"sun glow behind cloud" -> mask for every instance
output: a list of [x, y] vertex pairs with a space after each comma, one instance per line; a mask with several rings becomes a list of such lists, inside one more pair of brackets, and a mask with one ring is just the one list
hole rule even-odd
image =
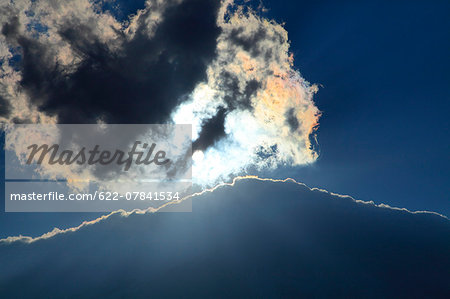
[[[286, 165], [302, 165], [314, 162], [317, 158], [315, 138], [320, 112], [312, 100], [318, 86], [309, 84], [294, 66], [294, 57], [290, 51], [287, 31], [278, 23], [259, 16], [259, 12], [233, 1], [206, 1], [200, 0], [164, 1], [148, 0], [144, 8], [124, 22], [117, 21], [109, 12], [101, 11], [95, 3], [87, 1], [68, 1], [55, 5], [25, 0], [0, 6], [5, 13], [0, 17], [2, 29], [0, 52], [2, 76], [0, 80], [0, 97], [8, 106], [0, 117], [1, 122], [30, 122], [35, 123], [74, 122], [144, 123], [173, 122], [179, 124], [193, 124], [194, 161], [193, 174], [194, 182], [206, 187], [246, 172], [250, 168], [263, 169]], [[202, 29], [189, 32], [189, 38], [178, 28], [183, 28], [183, 20], [191, 24], [197, 22]], [[18, 57], [24, 62], [21, 66], [10, 62]], [[109, 78], [115, 83], [103, 85], [103, 77]], [[79, 79], [88, 76], [97, 86]], [[198, 16], [209, 8], [210, 15]], [[164, 68], [154, 61], [163, 61]], [[137, 88], [125, 88], [129, 84]], [[153, 79], [152, 73], [160, 74]]]

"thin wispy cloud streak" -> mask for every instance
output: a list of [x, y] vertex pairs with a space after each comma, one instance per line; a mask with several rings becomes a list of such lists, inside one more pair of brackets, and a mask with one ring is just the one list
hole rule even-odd
[[427, 214], [437, 216], [450, 221], [450, 219], [444, 215], [431, 211], [411, 211], [405, 208], [392, 207], [386, 204], [376, 204], [372, 201], [366, 201], [355, 199], [348, 195], [342, 195], [318, 188], [310, 188], [303, 183], [299, 182], [291, 178], [282, 179], [262, 178], [255, 176], [237, 176], [230, 182], [221, 183], [211, 188], [207, 188], [183, 198], [178, 201], [170, 201], [156, 208], [151, 208], [144, 210], [137, 210], [129, 211], [119, 210], [90, 221], [85, 221], [78, 226], [66, 229], [55, 228], [51, 231], [36, 237], [24, 236], [11, 236], [6, 238], [0, 239], [0, 243], [6, 244], [15, 242], [32, 243], [41, 240], [52, 238], [61, 234], [75, 232], [85, 227], [97, 224], [113, 216], [118, 215], [122, 217], [127, 217], [134, 214], [150, 214], [155, 213], [170, 205], [176, 205], [183, 201], [204, 195], [225, 187], [234, 187], [237, 182], [244, 180], [253, 180], [262, 182], [283, 183], [289, 183], [304, 187], [313, 192], [318, 192], [329, 195], [336, 198], [336, 200], [349, 200], [355, 203], [374, 207], [382, 209], [387, 209], [412, 214]]

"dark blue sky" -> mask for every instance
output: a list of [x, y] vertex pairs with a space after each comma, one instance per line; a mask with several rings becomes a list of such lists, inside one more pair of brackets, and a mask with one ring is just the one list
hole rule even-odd
[[[319, 187], [338, 193], [348, 194], [358, 199], [367, 200], [415, 210], [432, 210], [450, 216], [450, 158], [450, 141], [448, 120], [450, 88], [449, 72], [450, 66], [450, 21], [448, 17], [450, 6], [449, 1], [376, 1], [366, 2], [280, 1], [264, 1], [269, 10], [266, 15], [286, 24], [297, 67], [308, 81], [323, 85], [314, 99], [323, 113], [318, 134], [321, 155], [316, 164], [298, 169], [279, 169], [274, 175], [278, 177], [294, 177], [312, 187]], [[55, 226], [62, 228], [80, 224], [83, 220], [96, 218], [99, 214], [5, 214], [3, 201], [0, 216], [1, 237], [19, 233], [36, 235], [47, 231]]]
[[[268, 15], [280, 22], [285, 22], [297, 66], [308, 81], [324, 85], [315, 97], [316, 104], [323, 113], [318, 134], [321, 156], [315, 165], [298, 170], [292, 170], [288, 173], [311, 186], [351, 195], [362, 200], [371, 200], [414, 210], [431, 210], [450, 215], [450, 159], [449, 116], [450, 106], [450, 21], [448, 17], [450, 2], [446, 1], [300, 1], [281, 1], [264, 2], [269, 9]], [[284, 171], [276, 174], [281, 177], [287, 175]]]

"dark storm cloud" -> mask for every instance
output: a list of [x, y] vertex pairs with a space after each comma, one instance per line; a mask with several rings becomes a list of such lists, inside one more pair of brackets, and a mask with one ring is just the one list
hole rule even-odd
[[204, 150], [213, 145], [222, 138], [226, 136], [225, 127], [225, 120], [227, 111], [224, 107], [220, 107], [217, 112], [212, 118], [205, 120], [202, 125], [200, 135], [194, 143], [193, 142], [192, 149], [193, 151], [200, 150]]
[[34, 39], [18, 34], [11, 22], [3, 25], [2, 33], [9, 39], [15, 39], [22, 51], [22, 79], [20, 83], [29, 95], [31, 102], [48, 115], [57, 115], [59, 123], [91, 123], [101, 119], [109, 123], [159, 123], [166, 122], [174, 107], [178, 106], [180, 97], [192, 91], [196, 84], [205, 79], [205, 71], [208, 64], [215, 57], [216, 40], [220, 32], [216, 22], [220, 1], [196, 0], [187, 0], [178, 5], [171, 5], [164, 11], [161, 22], [157, 27], [153, 37], [149, 38], [145, 29], [144, 14], [140, 18], [135, 35], [130, 41], [118, 33], [119, 38], [123, 44], [119, 51], [113, 51], [92, 32], [93, 28], [74, 19], [69, 20], [59, 28], [59, 35], [68, 42], [72, 50], [82, 59], [73, 73], [54, 63], [52, 54], [45, 45]]
[[264, 47], [264, 42], [269, 41], [269, 39], [272, 43], [281, 45], [286, 42], [286, 37], [280, 34], [268, 35], [267, 28], [263, 24], [259, 24], [261, 25], [250, 34], [246, 32], [244, 27], [239, 27], [232, 30], [229, 34], [229, 41], [236, 46], [241, 47], [245, 51], [249, 53], [253, 57], [260, 57], [269, 62], [272, 59], [278, 59], [278, 56], [274, 53], [272, 47]]
[[162, 213], [140, 215], [134, 214], [124, 218], [117, 213], [93, 225], [87, 225], [75, 232], [68, 232], [29, 244], [19, 242], [0, 245], [0, 288], [5, 297], [79, 297], [83, 296], [129, 298], [134, 297], [177, 298], [220, 297], [363, 298], [448, 298], [450, 288], [448, 284], [450, 240], [450, 221], [434, 214], [418, 214], [356, 202], [351, 199], [297, 185], [246, 180], [238, 182], [235, 187], [226, 187], [193, 199], [195, 203], [194, 213], [174, 213], [175, 217]]
[[[263, 88], [263, 83], [255, 79], [252, 79], [244, 83], [245, 88], [241, 89], [242, 79], [227, 71], [223, 71], [218, 78], [219, 84], [219, 89], [224, 92], [224, 100], [226, 108], [222, 107], [218, 110], [217, 115], [202, 125], [200, 136], [194, 143], [193, 150], [204, 150], [219, 140], [226, 137], [224, 129], [225, 115], [224, 110], [225, 108], [227, 113], [236, 109], [243, 110], [252, 110], [253, 108], [251, 101], [252, 97], [256, 95], [259, 89]], [[234, 46], [241, 47], [246, 51], [250, 53], [252, 57], [256, 59], [262, 55], [269, 55], [270, 49], [263, 53], [260, 49], [260, 42], [267, 38], [266, 28], [260, 27], [257, 31], [249, 35], [243, 35], [243, 28], [232, 29], [227, 37], [227, 41]]]
[[[253, 79], [243, 82], [243, 79], [226, 70], [220, 73], [217, 79], [218, 83], [218, 87], [224, 94], [225, 109], [229, 112], [237, 109], [242, 110], [253, 110], [252, 102], [252, 98], [257, 95], [258, 91], [264, 89], [264, 76], [261, 80]], [[258, 28], [250, 33], [245, 31], [245, 27], [238, 27], [231, 30], [227, 34], [226, 40], [231, 48], [241, 49], [248, 53], [252, 59], [269, 62], [273, 59], [278, 60], [273, 54], [273, 49], [264, 46], [263, 42], [269, 40], [274, 43], [281, 45], [286, 42], [285, 38], [279, 34], [274, 34], [273, 36], [269, 36], [264, 25], [260, 24]], [[199, 138], [194, 144], [193, 150], [200, 149], [205, 149], [219, 140], [226, 137], [226, 133], [217, 126], [211, 126], [214, 130], [209, 130], [209, 126], [203, 126]], [[287, 121], [291, 129], [295, 131], [299, 125], [292, 108], [287, 114], [291, 117], [285, 121]], [[222, 113], [220, 109], [213, 120], [217, 121], [221, 119]], [[207, 136], [208, 143], [200, 139], [206, 139], [202, 136]], [[204, 146], [199, 145], [204, 144]]]
[[0, 116], [7, 117], [9, 116], [10, 112], [10, 105], [8, 101], [2, 97], [0, 95]]
[[261, 83], [256, 80], [251, 80], [246, 82], [246, 86], [243, 92], [240, 91], [239, 84], [239, 79], [228, 72], [224, 72], [222, 76], [223, 83], [222, 87], [226, 94], [223, 101], [227, 104], [226, 108], [222, 106], [217, 110], [216, 115], [211, 118], [204, 121], [198, 139], [193, 144], [193, 151], [200, 150], [205, 150], [227, 136], [225, 129], [225, 120], [227, 113], [236, 109], [248, 110], [252, 110], [251, 99], [256, 93], [261, 86]]
[[[5, 72], [0, 82], [4, 87], [0, 94], [11, 106], [8, 118], [1, 117], [5, 122], [64, 123], [192, 123], [194, 136], [201, 136], [194, 143], [195, 149], [204, 149], [205, 157], [202, 161], [209, 161], [208, 149], [214, 146], [221, 154], [217, 165], [228, 165], [216, 172], [216, 176], [226, 176], [238, 173], [248, 165], [257, 164], [259, 168], [272, 167], [279, 164], [300, 165], [314, 162], [317, 156], [309, 140], [315, 136], [320, 114], [312, 99], [318, 88], [307, 82], [295, 68], [293, 55], [289, 51], [288, 35], [282, 25], [258, 15], [258, 11], [244, 8], [250, 3], [213, 0], [147, 0], [142, 11], [142, 2], [73, 0], [61, 2], [25, 0], [0, 6], [5, 12], [0, 15], [0, 28], [4, 32], [0, 36], [0, 62]], [[274, 145], [279, 145], [278, 155], [264, 161], [258, 158], [257, 153]], [[242, 160], [233, 164], [230, 152], [240, 155]], [[249, 138], [239, 133], [243, 129], [249, 129]], [[297, 122], [298, 130], [291, 129]]]
[[28, 119], [24, 119], [16, 117], [15, 117], [11, 119], [11, 122], [14, 124], [32, 124], [32, 121]]

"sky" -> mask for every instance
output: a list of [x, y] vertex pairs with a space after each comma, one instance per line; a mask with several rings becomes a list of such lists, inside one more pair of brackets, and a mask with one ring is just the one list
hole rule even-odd
[[72, 232], [57, 233], [52, 237], [26, 244], [17, 241], [0, 247], [0, 288], [3, 294], [18, 297], [63, 297], [162, 298], [234, 297], [369, 298], [446, 298], [450, 292], [448, 283], [449, 265], [447, 254], [450, 249], [450, 227], [446, 218], [428, 213], [416, 213], [376, 207], [372, 204], [357, 203], [349, 197], [342, 197], [288, 182], [265, 182], [254, 180], [241, 180], [232, 186], [226, 186], [212, 193], [207, 193], [193, 199], [194, 213], [180, 213], [132, 214], [127, 216], [116, 213], [94, 224], [85, 225]]
[[[312, 187], [319, 187], [338, 193], [351, 195], [359, 199], [417, 210], [431, 210], [449, 216], [449, 160], [448, 155], [450, 142], [447, 117], [449, 109], [448, 97], [450, 93], [448, 69], [450, 60], [447, 54], [450, 49], [448, 34], [449, 22], [446, 16], [449, 6], [446, 1], [432, 1], [425, 4], [419, 1], [389, 3], [385, 1], [349, 2], [338, 3], [319, 1], [310, 2], [275, 1], [263, 3], [267, 9], [262, 15], [283, 24], [287, 30], [295, 65], [307, 81], [320, 86], [314, 97], [315, 104], [322, 113], [317, 134], [319, 158], [314, 162], [300, 167], [279, 167], [275, 170], [254, 171], [262, 176], [282, 178], [291, 177]], [[54, 226], [69, 227], [83, 220], [96, 218], [99, 214], [29, 215], [10, 215], [2, 213], [0, 220], [3, 227], [2, 236], [25, 232], [29, 234], [43, 233]], [[138, 1], [122, 2], [112, 12], [123, 19], [130, 12], [143, 7], [143, 3]]]
[[[6, 123], [193, 123], [194, 183], [204, 189], [245, 174], [277, 179], [292, 178], [302, 184], [248, 180], [193, 199], [193, 213], [144, 214], [125, 217], [115, 214], [103, 221], [95, 220], [106, 213], [4, 213], [4, 196], [0, 202], [0, 239], [19, 235], [37, 237], [54, 229], [77, 228], [83, 221], [94, 220], [94, 224], [52, 235], [44, 240], [21, 238], [0, 241], [0, 249], [10, 260], [3, 258], [9, 270], [22, 259], [34, 261], [30, 267], [24, 263], [14, 272], [0, 271], [0, 290], [40, 271], [60, 246], [69, 252], [57, 258], [62, 264], [51, 269], [51, 273], [62, 274], [68, 268], [74, 269], [73, 276], [106, 267], [113, 274], [121, 271], [120, 265], [137, 280], [130, 292], [149, 291], [140, 277], [154, 262], [165, 278], [193, 271], [192, 282], [209, 281], [204, 296], [223, 290], [217, 280], [237, 284], [236, 277], [245, 281], [237, 291], [249, 295], [311, 295], [314, 291], [310, 285], [324, 286], [321, 295], [344, 294], [380, 296], [419, 295], [437, 296], [450, 292], [443, 279], [449, 274], [444, 260], [449, 248], [450, 184], [449, 98], [450, 94], [450, 26], [448, 1], [262, 1], [245, 1], [242, 12], [235, 6], [226, 12], [219, 1], [193, 0], [161, 2], [127, 1], [106, 2], [95, 8], [85, 0], [53, 7], [49, 1], [17, 1], [12, 5], [1, 5], [0, 64], [0, 121]], [[111, 274], [104, 272], [85, 287], [98, 295], [122, 294], [105, 286]], [[88, 262], [79, 262], [83, 257], [70, 248], [74, 244], [84, 244], [86, 249], [97, 251]], [[193, 297], [195, 293], [186, 280], [172, 291], [174, 297], [183, 288]], [[44, 276], [41, 296], [53, 287], [50, 277]], [[166, 254], [152, 247], [156, 242], [172, 248]], [[109, 246], [117, 248], [109, 257], [97, 254]], [[287, 278], [283, 281], [267, 282], [274, 272]], [[63, 284], [56, 294], [69, 290], [77, 294], [72, 285]], [[0, 180], [4, 182], [4, 158], [0, 155]], [[126, 245], [137, 255], [120, 256]], [[136, 270], [124, 265], [136, 264], [141, 257], [145, 262]], [[180, 246], [181, 253], [173, 260], [173, 246]], [[270, 259], [267, 268], [259, 268], [262, 259]], [[259, 294], [252, 285], [268, 285]], [[152, 250], [153, 258], [145, 260], [145, 250]], [[49, 252], [42, 261], [36, 257], [43, 252]], [[245, 258], [256, 250], [255, 260]], [[21, 147], [16, 143], [12, 149], [19, 153]], [[0, 194], [4, 194], [4, 184], [0, 184]], [[161, 287], [156, 294], [167, 291]]]

